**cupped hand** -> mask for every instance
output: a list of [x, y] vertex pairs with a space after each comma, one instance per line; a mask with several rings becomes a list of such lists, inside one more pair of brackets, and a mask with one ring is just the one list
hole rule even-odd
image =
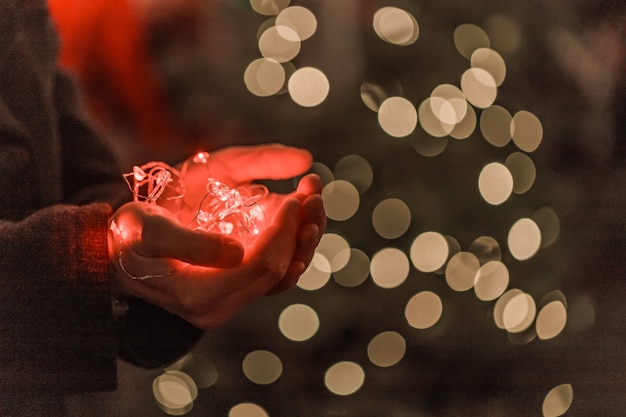
[[[245, 249], [235, 240], [223, 235], [189, 229], [179, 218], [167, 209], [154, 205], [130, 203], [119, 209], [111, 219], [110, 247], [114, 288], [119, 294], [138, 297], [179, 316], [200, 328], [207, 329], [219, 325], [259, 296], [276, 293], [293, 287], [312, 259], [316, 247], [326, 227], [326, 218], [321, 196], [322, 185], [318, 175], [310, 174], [301, 178], [295, 191], [289, 194], [269, 193], [260, 203], [270, 223]], [[210, 175], [232, 187], [248, 184], [258, 179], [285, 179], [302, 174], [311, 166], [311, 155], [304, 150], [274, 144], [251, 147], [233, 147], [211, 153]], [[200, 169], [196, 173], [188, 172], [188, 191], [196, 189], [192, 181], [206, 186], [206, 168]], [[199, 187], [198, 200], [205, 194]]]
[[[119, 228], [131, 227], [134, 221], [141, 221], [142, 230], [131, 232], [127, 246], [121, 246], [114, 241], [120, 234], [112, 232], [112, 274], [120, 293], [127, 296], [135, 296], [179, 316], [199, 328], [208, 329], [220, 325], [251, 302], [281, 284], [286, 278], [301, 274], [302, 265], [294, 265], [294, 258], [301, 257], [300, 264], [309, 254], [302, 250], [301, 222], [303, 213], [302, 203], [296, 198], [288, 197], [281, 202], [271, 225], [260, 234], [242, 259], [240, 246], [235, 242], [223, 236], [194, 231], [182, 227], [160, 210], [133, 203], [123, 206], [111, 221]], [[317, 236], [308, 236], [307, 247], [315, 247]], [[233, 263], [237, 265], [226, 267], [215, 267], [210, 264], [225, 266]], [[121, 253], [122, 263], [120, 263], [117, 248]], [[200, 246], [205, 243], [209, 248]]]
[[[266, 179], [278, 180], [291, 178], [305, 173], [312, 164], [312, 156], [307, 150], [276, 144], [264, 144], [266, 145], [228, 147], [211, 153], [205, 166], [193, 163], [185, 173], [185, 179], [187, 192], [186, 201], [193, 207], [197, 207], [205, 193], [207, 175], [225, 183], [231, 187], [245, 186], [257, 180]], [[286, 195], [269, 192], [260, 202], [267, 218], [271, 219], [277, 209], [286, 198], [296, 198], [301, 204], [300, 214], [301, 218], [298, 234], [298, 245], [285, 279], [268, 292], [273, 294], [293, 287], [312, 259], [316, 247], [326, 228], [326, 217], [321, 196], [322, 186], [321, 180], [317, 175], [309, 174], [300, 179], [295, 191]], [[182, 215], [183, 223], [187, 223], [195, 213]]]
[[126, 203], [116, 211], [109, 221], [108, 245], [110, 259], [114, 261], [114, 271], [121, 272], [123, 276], [115, 281], [114, 290], [126, 292], [127, 277], [139, 280], [152, 276], [158, 277], [168, 275], [171, 271], [189, 264], [223, 268], [238, 265], [243, 258], [243, 248], [239, 242], [225, 235], [194, 230], [181, 225], [173, 214], [164, 208], [152, 203]]
[[296, 190], [288, 195], [283, 195], [271, 193], [262, 201], [263, 209], [270, 213], [276, 210], [285, 198], [294, 198], [300, 202], [300, 226], [298, 230], [297, 245], [288, 270], [284, 278], [267, 293], [274, 294], [289, 289], [296, 285], [298, 279], [309, 265], [319, 242], [326, 229], [327, 220], [321, 195], [322, 185], [320, 178], [314, 174], [310, 174], [303, 177], [299, 182]]

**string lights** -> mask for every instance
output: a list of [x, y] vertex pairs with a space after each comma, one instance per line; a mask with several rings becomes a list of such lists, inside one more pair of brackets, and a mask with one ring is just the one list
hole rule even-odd
[[[180, 221], [186, 217], [182, 214], [191, 211], [191, 221], [184, 223], [191, 229], [228, 235], [238, 240], [245, 246], [249, 246], [264, 227], [266, 220], [265, 213], [260, 203], [269, 191], [264, 185], [253, 184], [232, 188], [223, 182], [210, 176], [209, 152], [200, 152], [186, 159], [180, 171], [162, 162], [150, 162], [140, 166], [134, 166], [132, 172], [122, 175], [133, 195], [134, 202], [150, 205], [166, 205], [170, 210], [174, 207], [173, 213]], [[110, 229], [117, 240], [119, 248], [118, 262], [123, 272], [131, 278], [138, 280], [169, 276], [174, 270], [158, 274], [148, 274], [136, 275], [130, 272], [123, 262], [125, 249], [137, 238], [139, 225], [133, 224], [123, 224], [113, 219]], [[188, 178], [207, 176], [199, 201], [194, 201], [197, 193], [188, 192], [189, 184]]]

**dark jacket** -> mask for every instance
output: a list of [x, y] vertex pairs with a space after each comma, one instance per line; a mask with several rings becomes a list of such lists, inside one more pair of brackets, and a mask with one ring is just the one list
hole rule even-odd
[[117, 323], [113, 320], [109, 282], [107, 242], [107, 219], [128, 194], [111, 153], [100, 137], [92, 130], [82, 109], [72, 79], [56, 67], [58, 40], [49, 19], [44, 0], [0, 1], [0, 415], [32, 415], [36, 402], [72, 393], [114, 389], [116, 385], [115, 359], [119, 356], [139, 366], [154, 367], [173, 361], [185, 352], [201, 336], [199, 331], [180, 319], [138, 300], [130, 300], [130, 310]]

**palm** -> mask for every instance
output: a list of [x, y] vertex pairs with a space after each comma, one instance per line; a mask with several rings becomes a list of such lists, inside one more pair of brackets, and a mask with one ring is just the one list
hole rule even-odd
[[[211, 178], [221, 182], [232, 188], [247, 187], [256, 180], [265, 179], [285, 179], [299, 175], [308, 169], [311, 163], [311, 157], [308, 152], [279, 145], [263, 145], [255, 147], [230, 147], [211, 153], [206, 163], [198, 163], [188, 162], [184, 174], [186, 193], [183, 206], [175, 209], [182, 224], [188, 225], [194, 218], [207, 192], [207, 179]], [[272, 219], [275, 212], [287, 196], [269, 192], [262, 200], [262, 207], [268, 222]]]

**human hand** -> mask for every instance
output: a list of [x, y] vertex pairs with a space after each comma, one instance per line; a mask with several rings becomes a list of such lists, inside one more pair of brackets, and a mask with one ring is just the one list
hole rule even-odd
[[[288, 195], [268, 194], [262, 201], [264, 211], [273, 222], [250, 244], [242, 260], [242, 246], [227, 236], [189, 229], [169, 211], [156, 205], [131, 203], [118, 210], [111, 220], [111, 250], [113, 279], [116, 291], [121, 295], [136, 296], [178, 315], [200, 328], [209, 328], [221, 323], [260, 295], [274, 293], [293, 287], [310, 262], [316, 247], [326, 227], [326, 219], [320, 193], [322, 188], [320, 178], [313, 174], [303, 177], [294, 192]], [[259, 147], [230, 148], [211, 154], [211, 174], [232, 186], [238, 186], [259, 178], [281, 179], [300, 174], [310, 166], [311, 158], [308, 152], [279, 145], [264, 145]], [[202, 190], [206, 183], [206, 173], [200, 170], [196, 176], [190, 175], [191, 179], [197, 178], [201, 186], [189, 188]]]
[[319, 215], [315, 196], [309, 203], [302, 204], [297, 198], [287, 197], [282, 201], [270, 226], [259, 235], [243, 258], [240, 244], [222, 235], [191, 230], [179, 224], [171, 214], [159, 206], [136, 203], [129, 203], [119, 209], [111, 219], [110, 248], [112, 263], [111, 271], [115, 290], [121, 295], [137, 297], [179, 316], [199, 328], [207, 329], [220, 325], [250, 302], [276, 288], [284, 281], [300, 275], [303, 270], [302, 265], [317, 243], [317, 235], [309, 232], [318, 226], [301, 229], [302, 216]]

